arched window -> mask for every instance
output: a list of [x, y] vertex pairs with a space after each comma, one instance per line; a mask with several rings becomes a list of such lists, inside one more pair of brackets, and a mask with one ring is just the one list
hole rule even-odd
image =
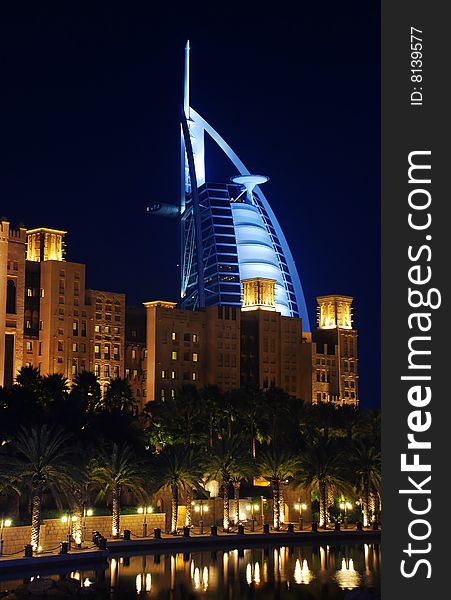
[[7, 283], [7, 293], [6, 312], [10, 314], [16, 314], [16, 285], [14, 280], [10, 279]]

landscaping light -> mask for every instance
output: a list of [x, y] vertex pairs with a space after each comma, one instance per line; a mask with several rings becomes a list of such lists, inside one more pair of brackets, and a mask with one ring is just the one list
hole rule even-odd
[[86, 516], [90, 517], [93, 516], [93, 509], [88, 509], [86, 512]]
[[10, 519], [5, 519], [3, 523], [3, 526], [6, 527], [10, 527], [12, 524], [12, 520]]
[[258, 504], [254, 504], [254, 510], [257, 511], [259, 510], [259, 506]]
[[65, 515], [61, 517], [61, 522], [63, 523], [67, 523], [68, 521], [68, 517], [69, 516]]
[[143, 514], [144, 512], [144, 511], [143, 507], [139, 507], [137, 510], [137, 511], [139, 514]]

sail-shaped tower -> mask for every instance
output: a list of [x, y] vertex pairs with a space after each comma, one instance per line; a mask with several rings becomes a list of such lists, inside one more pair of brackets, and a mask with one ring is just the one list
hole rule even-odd
[[[181, 195], [180, 216], [181, 238], [181, 307], [194, 309], [212, 305], [241, 306], [242, 292], [242, 281], [251, 278], [263, 278], [275, 281], [275, 307], [282, 315], [302, 318], [304, 331], [310, 331], [304, 296], [296, 266], [284, 235], [267, 199], [260, 188], [267, 180], [267, 176], [251, 174], [239, 157], [213, 127], [190, 106], [190, 47], [188, 41], [185, 48], [184, 100], [180, 111], [181, 133]], [[215, 142], [231, 162], [231, 178], [229, 182], [215, 183], [207, 180], [205, 165], [206, 158], [205, 145], [206, 134]]]

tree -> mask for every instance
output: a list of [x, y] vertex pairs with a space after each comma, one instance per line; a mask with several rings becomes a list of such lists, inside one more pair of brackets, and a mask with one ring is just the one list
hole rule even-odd
[[40, 374], [39, 369], [31, 366], [24, 366], [20, 368], [20, 369], [16, 377], [16, 384], [20, 387], [28, 390], [35, 393], [38, 389], [41, 382], [41, 378]]
[[370, 523], [370, 512], [369, 508], [371, 495], [375, 495], [379, 494], [381, 487], [381, 455], [379, 451], [367, 441], [361, 440], [355, 444], [349, 461], [350, 477], [354, 484], [361, 501], [363, 516], [363, 524], [366, 528]]
[[101, 392], [100, 385], [96, 376], [92, 372], [83, 370], [77, 374], [73, 380], [72, 388], [70, 393], [73, 398], [82, 404], [85, 410], [89, 412], [94, 412], [100, 408], [101, 398]]
[[105, 393], [103, 401], [103, 405], [104, 409], [111, 412], [128, 413], [132, 414], [136, 412], [137, 404], [132, 391], [129, 381], [126, 379], [121, 379], [119, 377], [111, 380]]
[[125, 492], [130, 493], [139, 501], [143, 501], [146, 496], [145, 466], [142, 460], [138, 459], [131, 447], [125, 444], [119, 446], [114, 442], [111, 447], [99, 450], [99, 455], [92, 460], [89, 470], [91, 480], [94, 486], [100, 487], [97, 499], [111, 498], [112, 504], [112, 537], [118, 537], [120, 532], [121, 495]]
[[343, 455], [342, 446], [335, 440], [321, 436], [309, 442], [300, 455], [298, 462], [295, 485], [305, 487], [316, 487], [319, 494], [320, 516], [319, 526], [323, 527], [327, 527], [327, 493], [328, 487], [332, 486], [339, 491], [348, 492], [350, 489], [350, 485], [347, 479], [344, 466], [347, 460]]
[[255, 462], [247, 455], [243, 452], [234, 462], [230, 470], [230, 480], [233, 486], [234, 494], [234, 522], [237, 526], [239, 522], [239, 512], [240, 490], [242, 480], [250, 478], [255, 474]]
[[54, 428], [43, 425], [42, 427], [30, 429], [21, 428], [12, 446], [12, 455], [9, 461], [12, 469], [21, 484], [31, 489], [32, 503], [31, 544], [35, 551], [39, 546], [41, 512], [44, 491], [50, 491], [59, 505], [62, 497], [68, 498], [76, 477], [76, 467], [74, 467], [74, 452], [70, 437], [59, 428]]
[[280, 508], [281, 484], [288, 479], [294, 476], [297, 466], [297, 460], [289, 451], [277, 446], [271, 445], [269, 448], [262, 450], [258, 459], [258, 469], [261, 475], [268, 480], [272, 488], [273, 494], [273, 523], [276, 530], [280, 530]]
[[191, 490], [200, 488], [201, 475], [203, 468], [201, 456], [192, 448], [181, 445], [173, 445], [165, 447], [157, 456], [155, 463], [155, 478], [158, 482], [158, 490], [169, 490], [171, 493], [171, 533], [176, 534], [177, 530], [178, 511], [180, 494], [182, 491], [189, 494]]
[[236, 477], [241, 470], [244, 458], [248, 455], [244, 446], [242, 436], [237, 434], [229, 436], [225, 431], [222, 436], [215, 440], [214, 444], [209, 453], [207, 460], [207, 478], [211, 480], [219, 480], [223, 493], [223, 525], [224, 531], [228, 531], [230, 526], [229, 501], [229, 488], [232, 478], [232, 473]]

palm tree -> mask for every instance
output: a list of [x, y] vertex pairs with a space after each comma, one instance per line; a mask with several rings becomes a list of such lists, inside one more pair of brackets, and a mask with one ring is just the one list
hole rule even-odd
[[371, 495], [375, 496], [379, 493], [381, 485], [381, 455], [379, 451], [367, 441], [362, 440], [354, 445], [353, 452], [349, 460], [349, 465], [351, 476], [361, 500], [363, 516], [363, 524], [365, 527], [369, 526], [370, 520], [370, 509]]
[[137, 403], [134, 397], [129, 381], [118, 377], [118, 378], [111, 380], [106, 391], [103, 402], [104, 408], [108, 411], [115, 411], [123, 413], [134, 413], [137, 407]]
[[97, 378], [93, 372], [83, 370], [77, 374], [73, 380], [71, 394], [76, 400], [81, 401], [86, 408], [87, 411], [92, 412], [98, 410], [101, 400], [101, 394], [100, 385]]
[[31, 366], [24, 366], [20, 368], [20, 369], [16, 377], [16, 384], [22, 388], [32, 391], [32, 392], [36, 392], [40, 384], [41, 380], [39, 369]]
[[281, 521], [280, 514], [281, 505], [280, 501], [281, 493], [281, 484], [294, 475], [297, 467], [297, 460], [291, 453], [286, 450], [271, 445], [269, 448], [262, 451], [258, 459], [258, 469], [262, 476], [268, 480], [272, 488], [273, 494], [273, 517], [274, 529], [279, 530]]
[[341, 446], [335, 440], [328, 438], [321, 437], [309, 442], [301, 454], [298, 463], [298, 470], [296, 476], [296, 484], [300, 487], [316, 487], [319, 493], [320, 517], [319, 525], [322, 527], [327, 527], [327, 491], [329, 487], [333, 487], [338, 491], [349, 492], [350, 488], [343, 465], [346, 463]]
[[156, 458], [155, 473], [159, 483], [158, 489], [163, 490], [168, 489], [171, 493], [171, 533], [176, 534], [177, 530], [179, 499], [181, 491], [189, 494], [193, 489], [199, 489], [202, 471], [202, 462], [199, 453], [196, 453], [194, 449], [183, 445], [173, 445], [165, 447]]
[[70, 437], [59, 428], [53, 428], [43, 425], [42, 427], [29, 430], [22, 428], [17, 435], [12, 447], [12, 456], [10, 463], [12, 468], [21, 482], [31, 488], [32, 506], [31, 545], [35, 551], [39, 546], [41, 511], [44, 491], [50, 491], [59, 504], [61, 496], [69, 497], [76, 475], [73, 458], [73, 447], [70, 443]]
[[234, 520], [235, 525], [238, 525], [239, 521], [239, 512], [240, 490], [242, 479], [251, 479], [255, 473], [255, 462], [243, 451], [234, 462], [230, 470], [230, 480], [233, 486], [234, 494]]
[[142, 502], [146, 497], [145, 464], [137, 458], [130, 446], [113, 444], [111, 448], [99, 450], [99, 456], [92, 461], [90, 467], [90, 478], [94, 485], [100, 487], [98, 498], [112, 497], [112, 537], [118, 537], [120, 532], [121, 497], [123, 492], [128, 492]]
[[247, 451], [244, 447], [243, 442], [243, 438], [237, 434], [230, 436], [224, 432], [222, 436], [214, 442], [209, 454], [207, 466], [207, 479], [214, 480], [219, 480], [223, 493], [223, 527], [224, 531], [228, 531], [230, 526], [229, 499], [229, 488], [233, 475], [236, 479], [240, 473], [247, 455]]

